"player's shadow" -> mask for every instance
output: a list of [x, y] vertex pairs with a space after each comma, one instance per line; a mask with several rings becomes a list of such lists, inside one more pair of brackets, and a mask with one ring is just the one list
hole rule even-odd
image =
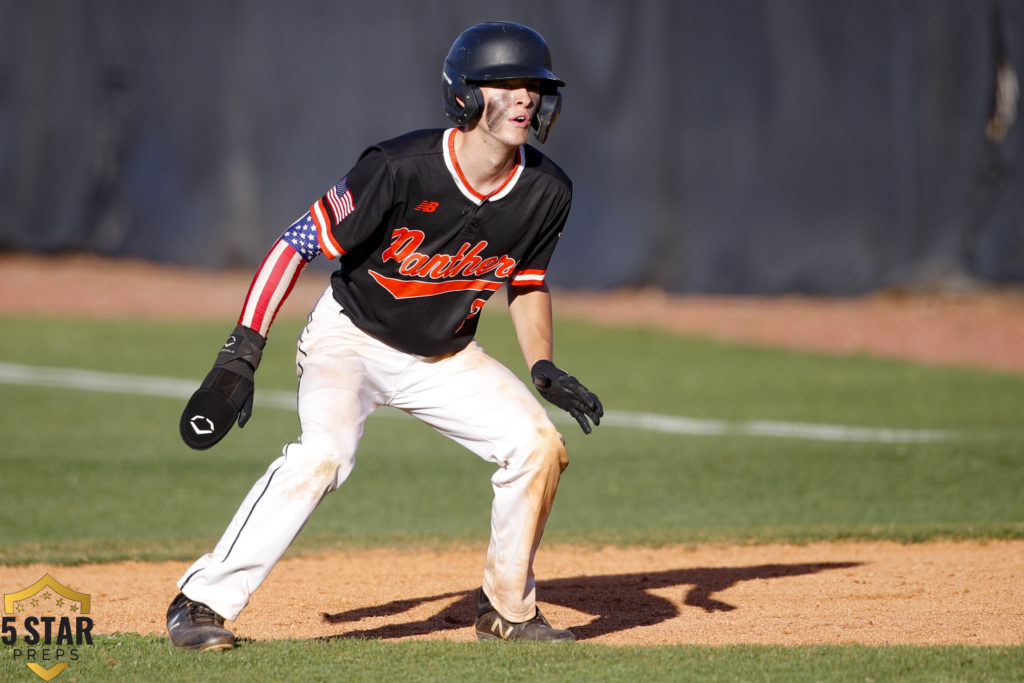
[[[579, 641], [640, 626], [654, 625], [678, 616], [680, 611], [673, 602], [650, 593], [654, 589], [679, 587], [687, 590], [683, 604], [709, 612], [730, 611], [738, 608], [715, 598], [714, 594], [744, 581], [787, 578], [858, 566], [857, 562], [805, 564], [773, 564], [744, 567], [722, 567], [696, 568], [614, 575], [574, 577], [537, 582], [540, 601], [564, 606], [596, 617], [583, 625], [557, 624], [571, 629]], [[472, 626], [475, 620], [475, 591], [462, 591], [408, 599], [331, 614], [322, 613], [323, 621], [332, 624], [355, 623], [367, 618], [397, 616], [430, 602], [444, 601], [444, 607], [425, 619], [389, 624], [372, 629], [348, 631], [328, 638], [389, 639], [420, 635]]]

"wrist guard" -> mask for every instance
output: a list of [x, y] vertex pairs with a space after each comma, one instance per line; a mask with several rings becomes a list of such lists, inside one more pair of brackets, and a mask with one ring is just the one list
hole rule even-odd
[[261, 360], [265, 339], [252, 329], [239, 324], [228, 338], [218, 354], [215, 363], [200, 386], [187, 403], [179, 422], [179, 432], [185, 444], [196, 450], [205, 450], [219, 442], [228, 432], [236, 421], [242, 428], [251, 416], [254, 391], [254, 374]]

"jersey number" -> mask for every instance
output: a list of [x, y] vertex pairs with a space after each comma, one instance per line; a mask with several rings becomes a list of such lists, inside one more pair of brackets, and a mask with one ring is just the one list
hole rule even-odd
[[486, 302], [484, 299], [475, 299], [470, 307], [470, 312], [455, 331], [457, 335], [467, 322], [479, 314]]

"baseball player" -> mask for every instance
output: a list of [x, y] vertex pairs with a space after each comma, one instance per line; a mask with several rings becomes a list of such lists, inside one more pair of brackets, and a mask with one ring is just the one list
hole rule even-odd
[[563, 440], [528, 387], [474, 342], [481, 309], [493, 292], [506, 285], [512, 323], [539, 395], [570, 413], [588, 435], [604, 413], [598, 397], [553, 363], [551, 300], [545, 283], [548, 264], [571, 207], [571, 182], [561, 170], [527, 142], [530, 130], [543, 143], [560, 111], [562, 81], [552, 73], [549, 48], [541, 36], [527, 26], [504, 22], [475, 25], [457, 37], [443, 65], [444, 110], [456, 125], [446, 130], [421, 130], [369, 147], [345, 176], [282, 233], [255, 274], [236, 327], [182, 414], [179, 433], [190, 448], [205, 449], [219, 442], [236, 421], [241, 428], [251, 416], [255, 374], [273, 319], [305, 265], [321, 253], [339, 262], [328, 287], [314, 307], [297, 343], [299, 439], [288, 445], [251, 489], [213, 551], [199, 558], [177, 582], [180, 590], [167, 611], [168, 636], [174, 646], [202, 650], [231, 649], [235, 639], [224, 620], [235, 620], [326, 494], [338, 488], [351, 473], [366, 418], [379, 406], [391, 406], [412, 415], [494, 465], [491, 535], [477, 608], [477, 639], [573, 641], [572, 632], [553, 628], [537, 609], [533, 563], [567, 457]]

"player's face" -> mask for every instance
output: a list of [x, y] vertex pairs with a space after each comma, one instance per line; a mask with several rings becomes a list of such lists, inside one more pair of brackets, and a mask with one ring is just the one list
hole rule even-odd
[[525, 144], [528, 138], [531, 120], [539, 104], [540, 98], [540, 81], [535, 79], [516, 79], [504, 81], [496, 81], [489, 84], [479, 86], [484, 100], [484, 107], [479, 126], [487, 132], [507, 145], [514, 146]]

